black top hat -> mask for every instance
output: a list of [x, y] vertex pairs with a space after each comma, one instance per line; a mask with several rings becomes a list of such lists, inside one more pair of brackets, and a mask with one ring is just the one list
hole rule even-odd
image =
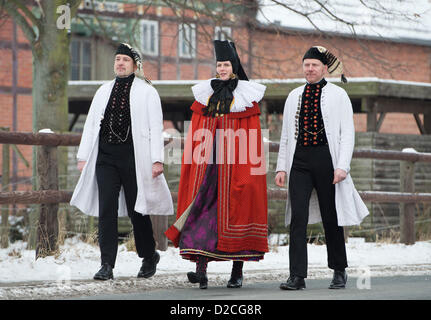
[[239, 80], [249, 80], [241, 64], [240, 59], [236, 50], [235, 44], [233, 42], [217, 40], [214, 40], [214, 44], [216, 59], [216, 61], [230, 61], [232, 65], [233, 71], [237, 76]]

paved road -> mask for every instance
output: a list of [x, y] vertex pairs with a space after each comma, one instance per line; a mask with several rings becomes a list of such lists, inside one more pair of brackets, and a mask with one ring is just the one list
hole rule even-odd
[[310, 279], [306, 281], [307, 289], [299, 291], [286, 291], [278, 289], [280, 282], [268, 281], [263, 282], [247, 283], [240, 289], [228, 289], [222, 286], [211, 287], [211, 282], [207, 290], [201, 290], [197, 288], [181, 288], [159, 289], [132, 293], [97, 295], [93, 296], [77, 297], [77, 299], [106, 300], [213, 300], [341, 300], [431, 300], [431, 275], [426, 276], [409, 276], [375, 277], [371, 278], [369, 282], [360, 279], [358, 288], [358, 278], [349, 278], [347, 288], [343, 290], [331, 290], [327, 289], [330, 279]]

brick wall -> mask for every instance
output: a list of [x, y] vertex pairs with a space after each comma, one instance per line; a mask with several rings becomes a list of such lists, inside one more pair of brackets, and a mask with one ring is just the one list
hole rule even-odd
[[[346, 38], [325, 38], [311, 35], [271, 31], [262, 28], [250, 31], [243, 26], [232, 27], [232, 36], [236, 43], [243, 65], [250, 78], [302, 78], [301, 59], [304, 53], [310, 46], [318, 44], [329, 48], [344, 62], [346, 77], [376, 77], [388, 79], [431, 82], [431, 47], [410, 44], [365, 40], [358, 41]], [[215, 76], [215, 64], [212, 44], [204, 34], [214, 34], [213, 26], [200, 26], [199, 20], [193, 19], [198, 25], [197, 59], [182, 59], [178, 57], [178, 23], [173, 20], [174, 13], [168, 8], [153, 8], [145, 14], [159, 21], [159, 57], [148, 57], [144, 62], [145, 73], [151, 80], [194, 79], [206, 79]], [[17, 131], [32, 131], [32, 100], [31, 96], [32, 78], [32, 55], [28, 42], [22, 32], [18, 27], [18, 85], [19, 93], [17, 97], [18, 115]], [[0, 126], [12, 127], [12, 118], [13, 98], [11, 94], [12, 78], [12, 56], [11, 45], [13, 31], [11, 19], [2, 22], [0, 30]], [[420, 134], [412, 115], [400, 114], [387, 114], [381, 129], [382, 133]], [[357, 131], [366, 131], [366, 114], [355, 114], [354, 118]], [[31, 147], [19, 146], [27, 160], [31, 163]], [[22, 162], [18, 161], [18, 171], [26, 175], [31, 175], [31, 171], [24, 168]], [[125, 11], [134, 10], [126, 6]], [[165, 15], [170, 19], [164, 19]]]
[[282, 33], [276, 34], [272, 32], [262, 30], [253, 33], [253, 53], [256, 58], [253, 62], [252, 68], [254, 78], [302, 78], [301, 66], [302, 58], [306, 50], [313, 45], [321, 45], [331, 50], [343, 63], [346, 77], [378, 77], [384, 79], [389, 79], [426, 82], [431, 82], [431, 47], [417, 45], [396, 43], [385, 41], [357, 40], [346, 38], [333, 38], [325, 39], [321, 37]]
[[[32, 98], [31, 94], [32, 82], [32, 54], [27, 40], [19, 28], [17, 30], [17, 63], [18, 67], [17, 78], [17, 89], [18, 93], [16, 97], [17, 113], [17, 131], [32, 131]], [[12, 92], [13, 78], [13, 58], [12, 54], [13, 24], [9, 18], [7, 21], [2, 21], [0, 32], [0, 127], [9, 127], [11, 131], [13, 128], [13, 96]], [[31, 177], [32, 173], [32, 169], [25, 166], [23, 161], [17, 156], [17, 175], [22, 178]], [[31, 166], [32, 160], [32, 146], [17, 146], [20, 151]], [[11, 155], [10, 168], [12, 175], [12, 157]], [[23, 185], [17, 185], [18, 189], [22, 189]], [[0, 158], [0, 167], [2, 162]]]

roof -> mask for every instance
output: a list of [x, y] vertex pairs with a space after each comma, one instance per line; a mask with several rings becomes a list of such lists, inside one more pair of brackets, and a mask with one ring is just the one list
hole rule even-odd
[[[370, 96], [379, 96], [397, 98], [403, 98], [425, 100], [431, 100], [431, 83], [392, 80], [386, 79], [363, 77], [348, 77], [348, 84], [341, 83], [339, 78], [325, 78], [329, 81], [333, 82], [342, 87], [346, 90], [350, 97], [356, 98]], [[162, 99], [176, 101], [193, 99], [191, 86], [199, 82], [201, 80], [153, 80], [152, 82]], [[305, 80], [301, 78], [295, 79], [251, 79], [268, 87], [265, 93], [265, 98], [270, 99], [285, 99], [288, 93], [295, 88], [303, 84]], [[109, 81], [69, 81], [68, 92], [69, 100], [83, 100], [92, 99], [96, 91], [100, 86]]]
[[258, 22], [264, 25], [275, 25], [297, 31], [319, 31], [347, 35], [356, 35], [362, 37], [381, 38], [399, 42], [416, 43], [431, 46], [431, 0], [304, 0], [300, 1], [292, 0], [259, 0], [260, 6], [257, 16]]

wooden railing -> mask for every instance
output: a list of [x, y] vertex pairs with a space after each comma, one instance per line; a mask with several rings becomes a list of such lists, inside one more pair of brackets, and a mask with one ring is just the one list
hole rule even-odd
[[[6, 145], [13, 144], [39, 146], [37, 162], [37, 171], [40, 181], [39, 191], [11, 191], [3, 190], [0, 194], [0, 204], [4, 205], [13, 204], [42, 204], [46, 209], [41, 211], [41, 216], [38, 231], [38, 245], [41, 250], [49, 250], [56, 239], [57, 225], [56, 227], [57, 216], [55, 211], [59, 203], [68, 203], [73, 192], [58, 190], [58, 181], [51, 181], [57, 179], [57, 166], [56, 147], [63, 146], [79, 146], [81, 135], [75, 134], [33, 133], [0, 131], [0, 144]], [[414, 178], [415, 162], [426, 162], [431, 163], [431, 154], [380, 150], [354, 150], [353, 158], [379, 159], [386, 160], [401, 160], [401, 167], [400, 192], [364, 191], [359, 192], [362, 199], [367, 202], [393, 202], [400, 203], [400, 214], [401, 242], [407, 244], [413, 244], [415, 240], [414, 215], [416, 202], [431, 202], [431, 193], [415, 193]], [[156, 241], [160, 250], [166, 250], [167, 240], [162, 231], [167, 228], [167, 217], [163, 216], [153, 217], [156, 228]], [[287, 196], [286, 190], [278, 189], [268, 189], [268, 200], [286, 200]], [[269, 152], [278, 152], [279, 144], [278, 143], [269, 142]], [[4, 159], [8, 154], [3, 150], [3, 166], [9, 163]], [[3, 176], [3, 186], [7, 185], [8, 177]], [[177, 200], [177, 192], [172, 192], [173, 201]], [[165, 140], [166, 145], [173, 140]], [[2, 217], [2, 221], [6, 221], [8, 217]], [[46, 239], [51, 239], [46, 243]]]

